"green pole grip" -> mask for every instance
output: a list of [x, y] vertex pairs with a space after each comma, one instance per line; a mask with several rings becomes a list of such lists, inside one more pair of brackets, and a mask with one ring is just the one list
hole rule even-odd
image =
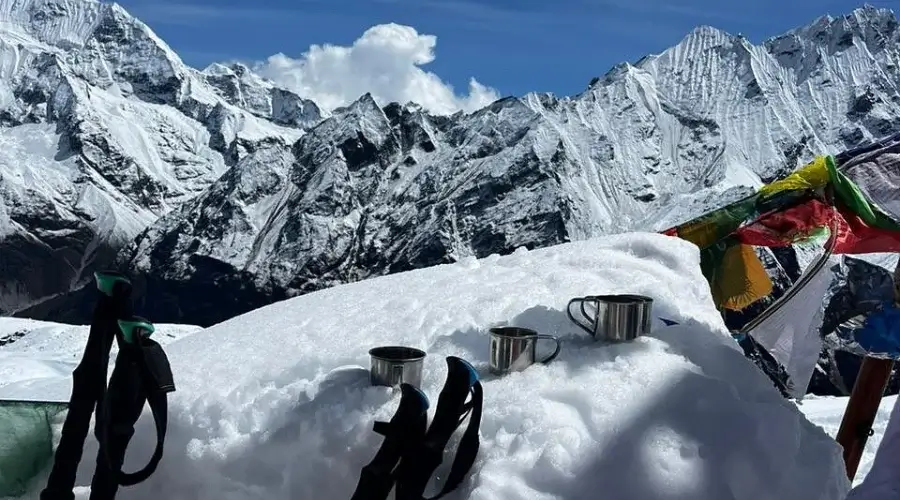
[[145, 338], [148, 337], [154, 333], [155, 329], [154, 325], [146, 319], [136, 316], [129, 319], [122, 319], [118, 320], [118, 324], [121, 331], [126, 342], [130, 344], [134, 343], [134, 339], [138, 336]]
[[112, 271], [98, 271], [94, 273], [96, 284], [99, 291], [106, 295], [111, 297], [113, 294], [114, 287], [117, 282], [121, 282], [131, 285], [130, 281], [124, 274]]

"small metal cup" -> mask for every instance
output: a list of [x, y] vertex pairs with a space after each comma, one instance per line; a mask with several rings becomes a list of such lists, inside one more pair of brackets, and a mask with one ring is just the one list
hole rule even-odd
[[[633, 340], [638, 337], [650, 333], [651, 328], [653, 299], [647, 296], [630, 294], [618, 294], [581, 297], [572, 299], [567, 306], [567, 314], [570, 320], [597, 340], [604, 340], [612, 342], [625, 342]], [[572, 313], [573, 304], [579, 304], [580, 316]], [[595, 314], [591, 314], [586, 306], [589, 303], [594, 305]]]
[[370, 359], [370, 383], [374, 386], [399, 386], [402, 382], [421, 388], [423, 366], [426, 355], [424, 351], [415, 348], [399, 346], [382, 346], [373, 348], [369, 351]]
[[530, 329], [518, 327], [506, 326], [502, 327], [495, 327], [490, 329], [490, 372], [494, 374], [503, 374], [515, 371], [520, 371], [535, 363], [537, 340], [542, 339], [555, 341], [556, 346], [553, 353], [539, 362], [545, 364], [557, 357], [561, 348], [560, 340], [556, 337], [542, 334]]

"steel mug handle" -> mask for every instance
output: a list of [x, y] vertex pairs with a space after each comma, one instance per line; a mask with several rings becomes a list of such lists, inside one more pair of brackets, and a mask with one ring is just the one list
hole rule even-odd
[[561, 343], [559, 338], [551, 335], [539, 334], [535, 337], [539, 340], [543, 339], [548, 340], [554, 341], [556, 346], [554, 352], [544, 359], [538, 362], [542, 364], [548, 363], [558, 356], [561, 350]]
[[593, 325], [596, 321], [596, 319], [591, 317], [587, 312], [585, 308], [584, 302], [591, 300], [590, 297], [578, 297], [570, 300], [567, 306], [566, 312], [570, 320], [593, 337], [595, 334], [591, 327], [587, 326], [573, 316], [571, 308], [574, 303], [579, 303], [581, 312], [586, 319], [590, 320]]

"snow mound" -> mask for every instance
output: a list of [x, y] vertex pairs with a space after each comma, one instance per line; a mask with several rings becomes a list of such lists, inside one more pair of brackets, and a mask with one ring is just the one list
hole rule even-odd
[[[625, 234], [439, 266], [339, 286], [270, 305], [170, 343], [167, 347], [179, 390], [172, 395], [166, 457], [151, 480], [121, 492], [122, 498], [261, 499], [349, 499], [362, 467], [371, 459], [383, 439], [372, 431], [373, 421], [390, 419], [400, 391], [368, 385], [368, 349], [381, 344], [403, 344], [427, 350], [423, 389], [435, 403], [446, 374], [444, 356], [459, 355], [487, 373], [489, 326], [508, 323], [562, 337], [563, 350], [555, 361], [503, 377], [483, 375], [485, 401], [479, 457], [461, 488], [446, 498], [489, 499], [586, 499], [604, 490], [604, 497], [620, 500], [687, 499], [843, 499], [849, 489], [838, 445], [821, 429], [808, 421], [735, 346], [719, 317], [700, 269], [697, 248], [682, 240], [654, 234]], [[594, 343], [568, 321], [564, 308], [571, 297], [612, 292], [647, 294], [655, 298], [653, 333], [626, 345]], [[155, 441], [150, 415], [143, 415], [126, 461], [127, 471], [143, 466]], [[77, 484], [89, 484], [93, 460], [84, 459]], [[434, 492], [450, 466], [447, 456], [430, 490]], [[84, 457], [96, 456], [96, 442], [88, 440]], [[683, 324], [666, 328], [660, 318]], [[447, 450], [455, 450], [459, 432]]]

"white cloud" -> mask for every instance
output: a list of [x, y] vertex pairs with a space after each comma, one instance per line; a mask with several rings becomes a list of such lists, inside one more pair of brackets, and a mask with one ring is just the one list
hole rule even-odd
[[368, 91], [381, 106], [393, 101], [403, 104], [412, 101], [437, 114], [449, 114], [459, 110], [472, 111], [480, 108], [499, 98], [497, 91], [470, 78], [468, 94], [458, 95], [454, 89], [435, 74], [420, 67], [435, 60], [436, 36], [420, 34], [412, 27], [392, 23], [373, 26], [350, 46], [312, 45], [307, 52], [295, 59], [279, 53], [255, 65], [254, 70], [264, 76], [329, 110], [352, 102]]

